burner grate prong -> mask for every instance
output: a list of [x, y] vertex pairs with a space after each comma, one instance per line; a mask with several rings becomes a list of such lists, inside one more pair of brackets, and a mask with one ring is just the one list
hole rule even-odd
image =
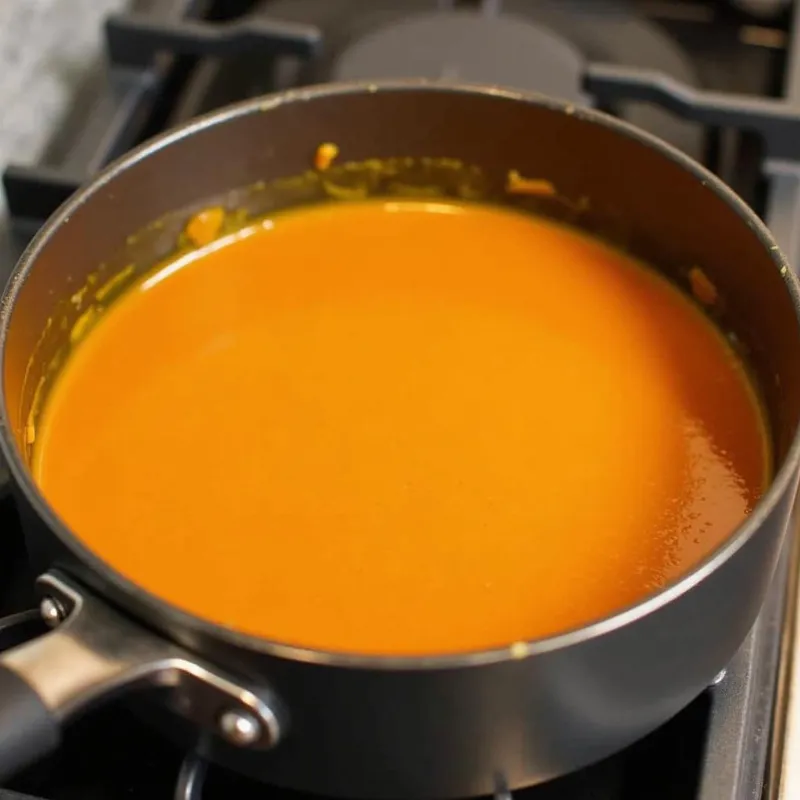
[[504, 775], [498, 772], [495, 777], [495, 788], [493, 796], [493, 800], [513, 800], [513, 796], [506, 779]]
[[173, 797], [176, 800], [201, 800], [207, 768], [207, 763], [199, 754], [192, 752], [186, 756], [181, 765]]
[[190, 19], [163, 20], [147, 14], [128, 13], [110, 16], [106, 21], [106, 42], [110, 60], [114, 65], [128, 67], [146, 67], [160, 51], [181, 55], [222, 57], [239, 53], [247, 49], [260, 48], [266, 56], [291, 55], [308, 58], [314, 55], [323, 39], [320, 29], [314, 26], [252, 15], [229, 23], [216, 23]]
[[785, 100], [695, 89], [660, 72], [602, 63], [588, 64], [584, 72], [584, 89], [603, 103], [614, 103], [624, 101], [639, 101], [654, 104], [688, 120], [712, 126], [734, 128], [753, 131], [763, 137], [766, 159], [800, 160], [800, 107]]

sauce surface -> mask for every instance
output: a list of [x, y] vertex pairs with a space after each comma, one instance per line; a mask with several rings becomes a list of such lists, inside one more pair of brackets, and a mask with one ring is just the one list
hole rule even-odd
[[652, 270], [596, 241], [545, 220], [487, 206], [371, 200], [288, 212], [154, 272], [115, 303], [71, 356], [47, 403], [37, 432], [34, 477], [58, 514], [93, 551], [130, 579], [180, 608], [241, 631], [300, 646], [368, 654], [439, 654], [481, 649], [552, 634], [600, 618], [645, 596], [707, 555], [743, 520], [766, 486], [768, 469], [765, 426], [744, 369], [719, 333], [692, 302]]

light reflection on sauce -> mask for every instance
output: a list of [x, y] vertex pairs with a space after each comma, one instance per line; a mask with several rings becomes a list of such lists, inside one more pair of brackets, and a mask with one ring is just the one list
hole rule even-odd
[[507, 645], [564, 630], [619, 610], [684, 571], [717, 546], [747, 515], [767, 482], [766, 438], [753, 393], [733, 353], [695, 305], [653, 272], [608, 247], [549, 222], [490, 207], [394, 200], [332, 205], [284, 214], [166, 265], [117, 302], [76, 350], [47, 405], [36, 440], [35, 476], [60, 516], [102, 557], [148, 590], [189, 611], [242, 631], [314, 648], [381, 654], [447, 653]]

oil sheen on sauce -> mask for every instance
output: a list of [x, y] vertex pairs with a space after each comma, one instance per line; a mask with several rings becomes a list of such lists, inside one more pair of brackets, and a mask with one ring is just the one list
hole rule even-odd
[[112, 306], [70, 358], [46, 405], [37, 436], [35, 477], [52, 506], [84, 543], [125, 576], [174, 605], [240, 631], [299, 646], [367, 654], [442, 654], [489, 648], [561, 632], [620, 610], [685, 571], [722, 542], [750, 511], [768, 481], [766, 431], [755, 394], [737, 357], [695, 304], [647, 267], [595, 240], [542, 219], [483, 205], [378, 200], [289, 211], [153, 272]]

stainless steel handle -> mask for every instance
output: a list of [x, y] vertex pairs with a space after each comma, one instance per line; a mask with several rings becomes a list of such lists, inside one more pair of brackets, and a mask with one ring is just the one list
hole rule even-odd
[[[38, 585], [43, 594], [42, 614], [54, 629], [45, 635], [0, 654], [0, 678], [5, 676], [6, 692], [0, 679], [0, 712], [4, 705], [11, 711], [14, 703], [29, 710], [31, 735], [24, 732], [25, 722], [19, 709], [12, 714], [0, 714], [0, 773], [11, 771], [56, 746], [60, 725], [69, 717], [118, 692], [144, 686], [166, 687], [169, 706], [177, 713], [239, 747], [268, 750], [280, 740], [282, 729], [277, 700], [266, 687], [248, 688], [174, 644], [146, 630], [64, 576], [50, 572], [39, 579]], [[11, 732], [9, 722], [16, 719], [16, 732]]]

